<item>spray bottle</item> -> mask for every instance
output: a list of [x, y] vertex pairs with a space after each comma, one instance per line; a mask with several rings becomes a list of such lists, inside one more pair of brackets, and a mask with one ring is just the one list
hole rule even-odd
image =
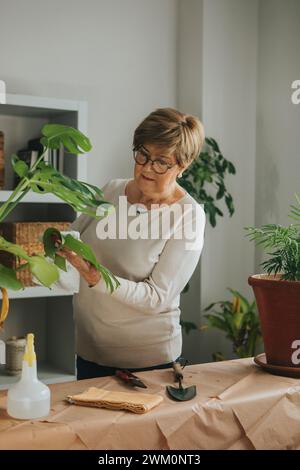
[[21, 379], [15, 384], [10, 387], [7, 398], [7, 411], [10, 416], [19, 419], [32, 419], [44, 417], [48, 415], [50, 410], [50, 391], [48, 387], [37, 379], [37, 371], [36, 356], [34, 348], [34, 335], [31, 333], [27, 335], [27, 341], [25, 353], [23, 358]]

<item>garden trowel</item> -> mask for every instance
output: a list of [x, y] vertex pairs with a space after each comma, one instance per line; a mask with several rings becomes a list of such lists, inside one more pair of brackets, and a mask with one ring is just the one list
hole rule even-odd
[[181, 366], [179, 362], [173, 362], [172, 365], [174, 371], [175, 379], [176, 382], [179, 382], [178, 388], [177, 388], [173, 386], [167, 386], [166, 389], [168, 394], [171, 399], [178, 401], [186, 401], [190, 400], [195, 397], [196, 393], [196, 386], [194, 385], [184, 388], [182, 384], [183, 379], [183, 375]]

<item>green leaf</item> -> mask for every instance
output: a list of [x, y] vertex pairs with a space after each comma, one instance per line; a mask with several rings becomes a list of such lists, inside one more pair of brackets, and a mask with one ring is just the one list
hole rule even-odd
[[242, 296], [239, 292], [233, 289], [229, 288], [227, 289], [235, 296], [239, 297], [240, 301], [240, 309], [242, 312], [246, 312], [248, 311], [250, 307], [249, 303], [246, 298]]
[[228, 330], [226, 323], [224, 320], [212, 314], [208, 314], [210, 315], [205, 315], [205, 318], [207, 318], [209, 327], [212, 328], [216, 328], [221, 330], [227, 332]]
[[13, 154], [11, 160], [13, 168], [15, 172], [18, 176], [22, 178], [26, 176], [28, 174], [29, 170], [29, 168], [25, 161], [19, 159], [19, 157], [15, 154]]
[[41, 139], [42, 144], [50, 148], [55, 149], [59, 149], [62, 144], [68, 153], [79, 154], [88, 152], [91, 150], [92, 146], [89, 139], [82, 133], [78, 130], [68, 126], [57, 124], [45, 124], [42, 129], [42, 133], [45, 138]]
[[[108, 213], [114, 209], [113, 205], [102, 199], [103, 194], [101, 190], [95, 186], [80, 182], [60, 174], [57, 170], [43, 162], [40, 162], [37, 169], [28, 182], [32, 190], [39, 193], [51, 193], [67, 203], [77, 212], [81, 212], [86, 214], [99, 220], [108, 215]], [[100, 209], [104, 208], [101, 214]]]
[[217, 143], [214, 139], [210, 137], [209, 139], [208, 137], [205, 139], [208, 144], [212, 147], [214, 151], [219, 153], [220, 151], [219, 147]]
[[108, 269], [103, 266], [98, 262], [94, 253], [90, 247], [86, 244], [80, 240], [75, 239], [72, 235], [68, 234], [64, 238], [64, 246], [66, 246], [77, 254], [85, 260], [91, 263], [100, 273], [105, 283], [107, 288], [112, 292], [117, 288], [118, 288], [120, 284], [118, 280]]
[[188, 283], [187, 283], [181, 293], [184, 294], [188, 292], [190, 288], [190, 284]]
[[93, 251], [90, 247], [90, 246], [86, 244], [80, 240], [75, 239], [72, 235], [68, 234], [64, 237], [64, 245], [62, 246], [66, 246], [77, 254], [85, 260], [90, 262], [91, 264], [97, 268], [99, 267], [99, 264]]
[[30, 260], [30, 257], [19, 245], [11, 243], [6, 240], [1, 236], [0, 237], [0, 250], [3, 250], [13, 254], [22, 258], [28, 261]]
[[236, 170], [233, 164], [229, 161], [227, 161], [228, 165], [228, 169], [229, 173], [234, 174], [236, 174]]
[[61, 248], [62, 242], [62, 237], [59, 231], [60, 230], [58, 230], [52, 227], [48, 227], [45, 231], [43, 235], [43, 240], [44, 248], [46, 256], [51, 257], [49, 258], [54, 258], [57, 250]]
[[212, 303], [205, 308], [204, 311], [206, 311], [210, 310], [213, 306], [217, 304], [219, 302], [215, 302], [213, 303]]
[[46, 260], [43, 256], [39, 255], [35, 255], [30, 258], [29, 263], [29, 267], [31, 272], [44, 286], [49, 287], [55, 282], [59, 279], [59, 273], [57, 268], [53, 263]]
[[56, 266], [57, 266], [62, 270], [66, 272], [67, 272], [66, 261], [67, 260], [63, 257], [57, 254], [55, 254], [55, 257], [54, 262]]
[[23, 287], [22, 283], [18, 280], [16, 276], [16, 272], [12, 269], [4, 266], [0, 263], [0, 287], [13, 290], [18, 290], [22, 288], [24, 288]]
[[182, 329], [186, 332], [184, 333], [189, 334], [189, 332], [193, 330], [197, 330], [197, 326], [192, 322], [180, 320], [180, 322]]
[[214, 352], [213, 354], [212, 352], [212, 357], [214, 362], [216, 362], [225, 361], [226, 359], [223, 354], [224, 353], [218, 352]]
[[225, 188], [223, 184], [217, 183], [217, 184], [219, 187], [218, 191], [216, 195], [216, 199], [220, 199], [224, 196], [225, 190]]

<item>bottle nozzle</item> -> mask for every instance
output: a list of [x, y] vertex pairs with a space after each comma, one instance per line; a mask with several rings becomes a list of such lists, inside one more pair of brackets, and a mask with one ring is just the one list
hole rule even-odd
[[27, 361], [27, 362], [29, 366], [32, 366], [34, 361], [36, 360], [36, 356], [34, 348], [34, 334], [30, 333], [28, 334], [27, 335], [27, 341], [25, 353], [22, 360]]

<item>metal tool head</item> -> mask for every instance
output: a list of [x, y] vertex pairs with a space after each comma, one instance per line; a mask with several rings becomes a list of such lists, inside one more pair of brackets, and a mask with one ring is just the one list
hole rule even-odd
[[166, 389], [168, 394], [170, 398], [176, 401], [187, 401], [193, 399], [196, 395], [196, 387], [197, 386], [193, 385], [185, 388], [178, 388], [171, 386], [167, 386]]
[[146, 388], [147, 388], [147, 385], [138, 377], [129, 371], [127, 370], [116, 370], [115, 375], [119, 378], [124, 382], [129, 385], [137, 387]]
[[182, 384], [183, 376], [181, 367], [179, 363], [174, 363], [172, 364], [175, 375], [175, 380], [179, 382], [179, 384], [178, 388], [177, 388], [173, 386], [167, 386], [166, 389], [168, 394], [170, 398], [176, 401], [187, 401], [193, 399], [196, 395], [197, 392], [195, 384], [191, 386], [183, 388]]

